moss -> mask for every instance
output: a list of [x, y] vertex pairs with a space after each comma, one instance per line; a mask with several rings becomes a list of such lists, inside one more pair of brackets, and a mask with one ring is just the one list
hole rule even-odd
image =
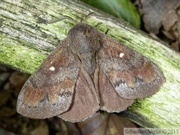
[[31, 49], [21, 45], [19, 42], [13, 40], [5, 37], [1, 35], [0, 40], [1, 40], [0, 45], [0, 62], [10, 66], [13, 68], [20, 69], [20, 71], [32, 74], [39, 66], [44, 60], [47, 56], [34, 49]]

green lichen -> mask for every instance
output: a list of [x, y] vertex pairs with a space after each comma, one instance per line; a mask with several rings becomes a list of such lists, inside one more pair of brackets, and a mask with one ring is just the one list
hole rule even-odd
[[24, 46], [18, 42], [4, 36], [0, 35], [0, 63], [2, 63], [11, 66], [11, 67], [16, 69], [20, 69], [20, 71], [32, 74], [39, 66], [44, 60], [47, 56], [34, 49], [31, 49]]

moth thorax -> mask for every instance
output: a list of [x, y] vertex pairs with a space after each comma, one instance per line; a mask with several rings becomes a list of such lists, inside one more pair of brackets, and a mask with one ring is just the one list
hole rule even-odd
[[96, 67], [96, 63], [95, 54], [92, 52], [88, 52], [90, 53], [84, 53], [80, 54], [80, 56], [79, 57], [85, 69], [88, 73], [88, 74], [92, 75], [90, 74], [94, 73], [95, 67]]

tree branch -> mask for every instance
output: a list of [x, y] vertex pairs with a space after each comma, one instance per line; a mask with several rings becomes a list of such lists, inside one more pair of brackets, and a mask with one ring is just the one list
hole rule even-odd
[[[98, 30], [104, 33], [108, 30], [107, 35], [115, 38], [126, 45], [152, 60], [155, 64], [156, 63], [163, 72], [166, 78], [166, 82], [158, 93], [149, 98], [138, 100], [123, 114], [144, 127], [157, 127], [162, 128], [179, 127], [180, 123], [180, 91], [180, 59], [179, 54], [171, 50], [162, 43], [151, 38], [144, 33], [130, 26], [122, 21], [93, 8], [80, 2], [71, 0], [37, 1], [30, 0], [26, 1], [2, 0], [0, 3], [0, 63], [2, 63], [18, 70], [28, 73], [33, 73], [44, 60], [47, 56], [55, 47], [59, 42], [59, 40], [63, 40], [66, 36], [69, 29], [73, 27], [74, 22], [79, 22], [89, 14], [93, 12], [84, 22], [96, 27]], [[62, 19], [67, 17], [67, 16], [73, 19]], [[59, 19], [60, 21], [54, 22], [53, 21]]]

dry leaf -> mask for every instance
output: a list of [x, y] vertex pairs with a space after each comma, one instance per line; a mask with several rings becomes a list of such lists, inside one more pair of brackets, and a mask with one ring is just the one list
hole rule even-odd
[[59, 135], [80, 135], [80, 131], [79, 130], [76, 126], [76, 124], [68, 122], [66, 122], [56, 117], [54, 118], [48, 119], [49, 126], [50, 132], [50, 134]]
[[166, 0], [156, 0], [158, 1], [149, 0], [151, 1], [141, 0], [141, 7], [143, 7], [139, 9], [140, 12], [143, 17], [145, 28], [148, 32], [156, 34], [159, 34], [160, 38], [164, 41], [168, 43], [174, 50], [179, 51], [180, 49], [180, 30], [179, 26], [180, 22], [180, 1], [178, 0], [170, 0], [172, 1]]
[[142, 0], [139, 2], [139, 6], [140, 4], [142, 8], [139, 9], [140, 12], [143, 17], [144, 24], [147, 31], [157, 34], [159, 33], [159, 30], [161, 26], [161, 23], [163, 19], [168, 13], [170, 10], [174, 10], [177, 9], [178, 6], [179, 8], [180, 2], [179, 0], [155, 0], [157, 1], [151, 0]]
[[98, 112], [92, 117], [83, 122], [77, 123], [77, 124], [80, 129], [82, 133], [82, 135], [123, 135], [124, 128], [137, 128], [135, 124], [129, 120], [121, 116], [119, 116], [115, 114], [103, 114]]

